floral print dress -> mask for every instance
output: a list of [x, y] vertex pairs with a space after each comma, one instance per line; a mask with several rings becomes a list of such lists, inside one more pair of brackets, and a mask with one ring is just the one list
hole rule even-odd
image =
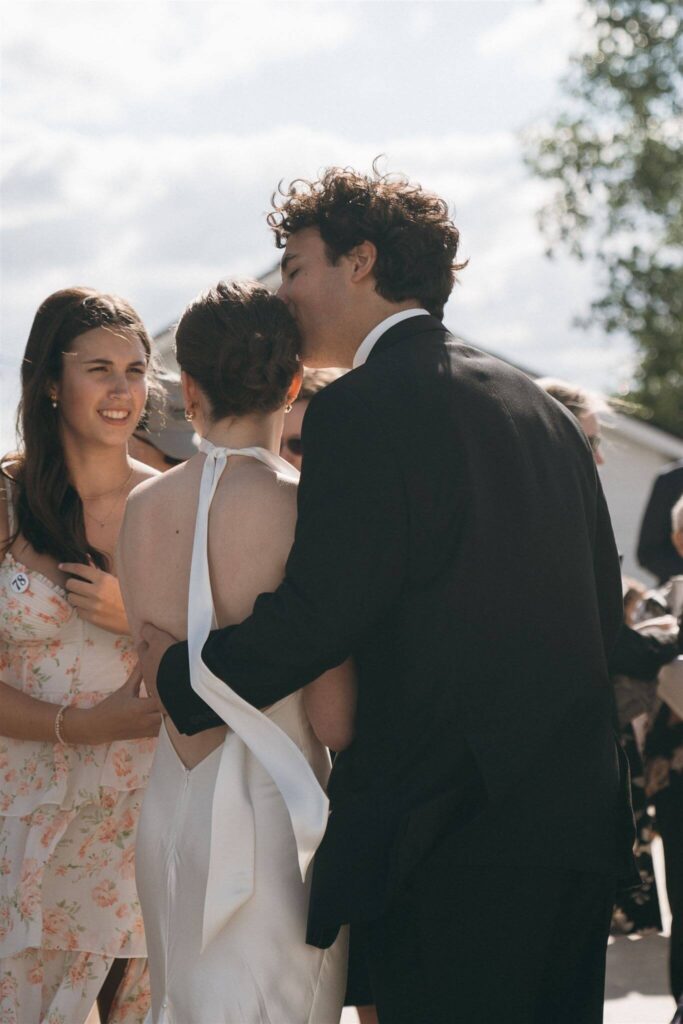
[[[156, 740], [132, 740], [89, 746], [18, 740], [0, 736], [0, 1024], [78, 1024], [85, 1021], [115, 957], [131, 958], [108, 1019], [111, 1024], [142, 1022], [150, 1004], [142, 917], [135, 887], [134, 848], [140, 806]], [[59, 705], [92, 707], [125, 682], [136, 661], [131, 638], [113, 635], [79, 618], [59, 586], [18, 562], [8, 553], [0, 565], [0, 679], [30, 696]]]

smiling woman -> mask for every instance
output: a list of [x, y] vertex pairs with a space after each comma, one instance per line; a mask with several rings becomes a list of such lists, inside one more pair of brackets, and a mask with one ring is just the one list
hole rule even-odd
[[[0, 461], [0, 768], [0, 975], [0, 1020], [84, 1022], [97, 997], [103, 1021], [143, 1021], [149, 1001], [143, 930], [134, 879], [134, 847], [138, 814], [160, 720], [153, 700], [138, 696], [141, 680], [118, 583], [112, 570], [114, 549], [128, 492], [139, 482], [157, 473], [128, 458], [127, 443], [146, 406], [151, 343], [136, 312], [124, 300], [81, 287], [53, 293], [38, 309], [24, 354], [19, 424], [23, 447]], [[107, 980], [113, 993], [101, 998]]]
[[[121, 448], [122, 430], [132, 433], [144, 409], [147, 396], [146, 372], [152, 348], [146, 329], [128, 302], [83, 287], [54, 292], [39, 308], [30, 333], [22, 365], [22, 395], [18, 415], [19, 433], [23, 440], [23, 453], [8, 458], [13, 467], [10, 474], [18, 485], [17, 512], [22, 533], [38, 553], [51, 555], [59, 561], [92, 562], [101, 569], [108, 568], [109, 560], [98, 544], [91, 544], [85, 527], [84, 502], [105, 498], [97, 482], [80, 494], [73, 477], [83, 468], [81, 447], [90, 452], [101, 446], [109, 456], [106, 470], [100, 458], [101, 473], [109, 473], [114, 448], [118, 447], [120, 483], [128, 469], [125, 448]], [[69, 473], [65, 463], [75, 460]], [[3, 460], [3, 473], [9, 461]]]

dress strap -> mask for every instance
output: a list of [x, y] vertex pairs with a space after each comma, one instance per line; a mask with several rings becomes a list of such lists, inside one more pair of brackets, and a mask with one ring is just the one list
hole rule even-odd
[[297, 469], [281, 457], [268, 450], [258, 446], [247, 447], [238, 449], [227, 447], [216, 446], [205, 438], [201, 438], [199, 444], [199, 450], [207, 455], [207, 461], [210, 459], [216, 462], [220, 461], [224, 470], [227, 458], [234, 455], [254, 458], [265, 464], [280, 476], [292, 482], [298, 482], [300, 475]]
[[15, 493], [15, 488], [12, 480], [3, 472], [2, 475], [3, 489], [5, 493], [5, 500], [7, 511], [9, 531], [10, 537], [15, 533], [17, 524], [16, 520], [15, 503], [16, 498]]
[[209, 510], [219, 481], [231, 455], [249, 456], [262, 462], [287, 479], [298, 480], [298, 472], [281, 458], [261, 448], [220, 448], [203, 439], [199, 448], [207, 455], [202, 473], [193, 547], [188, 602], [188, 642], [191, 683], [194, 690], [226, 723], [235, 735], [229, 735], [223, 745], [213, 796], [211, 843], [203, 922], [202, 949], [221, 930], [232, 915], [254, 892], [254, 813], [248, 784], [246, 755], [248, 750], [270, 775], [279, 790], [288, 811], [294, 835], [302, 881], [325, 831], [329, 806], [328, 799], [303, 752], [277, 724], [245, 701], [211, 671], [202, 660], [202, 649], [215, 620], [208, 561], [208, 524]]

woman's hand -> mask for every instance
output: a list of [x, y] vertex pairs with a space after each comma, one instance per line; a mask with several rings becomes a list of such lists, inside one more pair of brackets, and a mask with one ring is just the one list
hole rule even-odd
[[99, 569], [91, 564], [63, 563], [58, 567], [70, 576], [66, 583], [69, 603], [76, 609], [79, 617], [103, 629], [116, 634], [129, 634], [130, 630], [117, 578], [111, 574]]
[[138, 696], [143, 678], [139, 663], [124, 684], [94, 707], [89, 709], [69, 707], [65, 710], [62, 720], [61, 733], [67, 743], [95, 745], [120, 740], [157, 736], [161, 722], [158, 702], [152, 697], [145, 698]]

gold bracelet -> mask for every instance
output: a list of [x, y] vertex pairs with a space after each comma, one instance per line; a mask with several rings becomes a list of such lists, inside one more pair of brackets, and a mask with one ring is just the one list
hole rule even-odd
[[54, 730], [57, 741], [63, 745], [69, 745], [67, 741], [63, 737], [61, 730], [64, 716], [67, 709], [70, 705], [68, 704], [64, 704], [59, 708], [54, 721]]

